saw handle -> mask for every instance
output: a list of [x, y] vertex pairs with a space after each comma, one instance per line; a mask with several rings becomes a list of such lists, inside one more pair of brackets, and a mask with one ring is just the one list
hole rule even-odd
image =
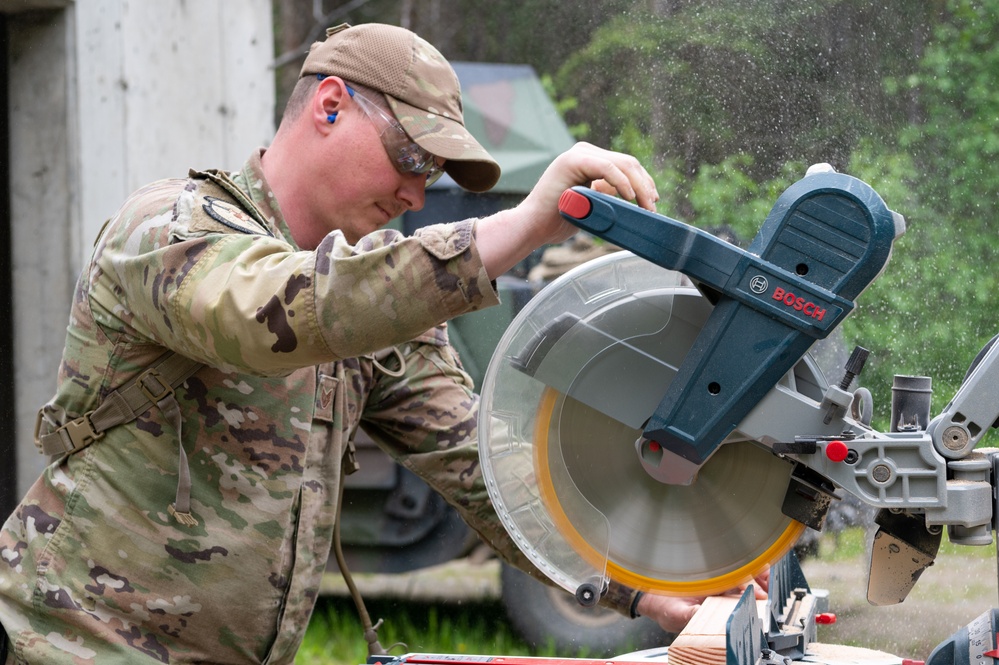
[[679, 221], [643, 209], [619, 199], [580, 186], [566, 191], [560, 199], [560, 213], [571, 223], [663, 267], [689, 275], [716, 306], [645, 428], [644, 436], [696, 464], [703, 463], [768, 391], [794, 366], [815, 340], [826, 337], [854, 308], [853, 300], [885, 268], [895, 238], [904, 231], [904, 219], [889, 210], [874, 190], [858, 179], [835, 173], [810, 174], [789, 188], [778, 200], [747, 251]]
[[580, 187], [564, 191], [558, 203], [562, 216], [581, 229], [608, 240], [658, 265], [681, 272], [696, 280], [718, 288], [728, 281], [744, 251], [708, 233], [679, 221], [638, 208], [613, 197]]

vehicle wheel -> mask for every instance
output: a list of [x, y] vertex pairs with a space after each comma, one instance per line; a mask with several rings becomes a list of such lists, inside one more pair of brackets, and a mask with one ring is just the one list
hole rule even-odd
[[553, 646], [559, 655], [577, 655], [595, 657], [607, 657], [635, 651], [668, 645], [675, 636], [662, 630], [657, 624], [644, 617], [633, 620], [601, 607], [586, 608], [580, 605], [572, 595], [560, 588], [547, 585], [504, 563], [501, 570], [501, 596], [511, 625], [530, 647], [535, 649]]

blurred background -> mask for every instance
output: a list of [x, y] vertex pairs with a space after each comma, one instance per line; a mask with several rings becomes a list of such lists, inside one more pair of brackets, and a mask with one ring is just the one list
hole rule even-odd
[[[518, 203], [550, 160], [578, 139], [635, 154], [655, 174], [661, 195], [659, 212], [720, 234], [735, 244], [748, 245], [780, 192], [803, 175], [809, 163], [826, 162], [871, 184], [909, 224], [886, 271], [860, 299], [857, 311], [841, 326], [844, 349], [859, 343], [873, 352], [861, 380], [874, 396], [876, 428], [886, 429], [893, 374], [932, 376], [935, 413], [951, 398], [975, 355], [999, 328], [992, 298], [997, 291], [995, 206], [999, 189], [999, 42], [999, 0], [924, 0], [919, 2], [744, 0], [349, 0], [155, 0], [0, 0], [0, 360], [0, 513], [8, 513], [45, 464], [31, 444], [35, 414], [53, 390], [72, 289], [100, 226], [130, 191], [154, 178], [184, 176], [189, 168], [234, 168], [271, 138], [308, 46], [333, 24], [379, 21], [412, 28], [438, 47], [460, 72], [469, 128], [495, 152], [505, 171], [499, 187], [487, 196], [468, 196], [444, 178], [431, 190], [425, 210], [394, 222], [405, 232], [429, 223], [485, 214]], [[486, 571], [485, 597], [529, 593], [497, 566], [425, 490], [371, 450], [373, 477], [354, 479], [344, 519], [357, 521], [347, 545], [359, 570], [397, 576], [461, 560]], [[608, 250], [584, 241], [561, 249], [568, 257], [538, 253], [501, 281], [504, 306], [454, 323], [451, 334], [471, 375], [480, 381], [493, 345], [518, 308], [548, 280], [577, 261]], [[565, 640], [606, 633], [633, 641], [666, 639], [655, 632], [623, 635], [615, 617], [578, 617], [568, 610]], [[516, 637], [534, 644], [557, 638], [515, 629]], [[559, 595], [520, 602], [547, 608], [560, 606]]]

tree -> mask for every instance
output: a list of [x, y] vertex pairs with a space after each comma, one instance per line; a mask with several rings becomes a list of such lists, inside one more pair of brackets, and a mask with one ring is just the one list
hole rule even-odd
[[996, 73], [999, 69], [999, 44], [995, 37], [999, 28], [999, 1], [948, 0], [943, 19], [936, 27], [933, 44], [927, 49], [919, 71], [898, 86], [918, 93], [925, 111], [925, 121], [912, 125], [903, 136], [903, 144], [918, 154], [930, 177], [922, 184], [929, 195], [952, 215], [962, 233], [984, 230], [981, 209], [984, 202], [994, 200], [999, 191], [999, 172], [995, 168], [999, 150], [999, 89], [996, 85]]
[[[995, 73], [999, 64], [999, 44], [994, 40], [999, 28], [999, 1], [952, 0], [937, 4], [938, 20], [917, 71], [903, 80], [888, 82], [895, 93], [918, 99], [922, 116], [900, 132], [900, 144], [907, 163], [889, 178], [909, 190], [898, 193], [897, 209], [908, 218], [909, 231], [898, 244], [891, 264], [882, 279], [864, 297], [871, 312], [849, 324], [856, 334], [872, 338], [880, 348], [874, 372], [880, 384], [891, 380], [887, 371], [933, 376], [936, 411], [953, 396], [978, 350], [999, 331], [993, 299], [999, 290], [999, 280], [993, 267], [999, 259], [999, 249], [992, 212], [999, 193], [999, 172], [994, 167], [999, 149], [999, 93], [995, 86]], [[868, 152], [864, 161], [868, 165], [889, 163], [893, 156]]]
[[756, 183], [781, 174], [786, 162], [829, 162], [843, 169], [852, 150], [861, 138], [893, 137], [914, 112], [910, 98], [886, 95], [881, 83], [886, 76], [903, 77], [912, 73], [925, 37], [928, 6], [921, 3], [906, 12], [862, 0], [828, 0], [816, 3], [789, 3], [781, 1], [703, 0], [683, 3], [656, 3], [651, 10], [634, 9], [611, 18], [595, 32], [590, 43], [567, 61], [556, 79], [558, 94], [581, 100], [570, 119], [590, 127], [589, 140], [639, 154], [661, 168], [677, 170], [682, 178], [673, 201], [687, 218], [696, 215], [683, 188], [705, 165], [721, 163], [732, 156], [746, 155], [740, 166]]
[[278, 113], [298, 76], [298, 70], [310, 43], [321, 38], [325, 28], [344, 22], [353, 23], [380, 22], [403, 26], [413, 30], [433, 44], [450, 60], [532, 65], [540, 75], [553, 74], [572, 53], [585, 43], [606, 18], [628, 10], [636, 0], [578, 0], [571, 2], [556, 0], [495, 0], [488, 2], [472, 0], [275, 0], [276, 46], [278, 70]]

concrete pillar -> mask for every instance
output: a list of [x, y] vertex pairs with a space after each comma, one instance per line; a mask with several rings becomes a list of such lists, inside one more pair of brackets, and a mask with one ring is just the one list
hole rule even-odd
[[34, 450], [32, 439], [36, 410], [51, 397], [59, 364], [74, 283], [89, 256], [96, 233], [129, 192], [151, 180], [186, 176], [189, 167], [237, 169], [255, 147], [266, 144], [273, 134], [274, 78], [271, 0], [129, 1], [125, 0], [0, 0], [0, 11], [9, 12], [8, 87], [11, 160], [11, 229], [14, 302], [14, 335], [18, 495], [23, 494], [46, 462]]

